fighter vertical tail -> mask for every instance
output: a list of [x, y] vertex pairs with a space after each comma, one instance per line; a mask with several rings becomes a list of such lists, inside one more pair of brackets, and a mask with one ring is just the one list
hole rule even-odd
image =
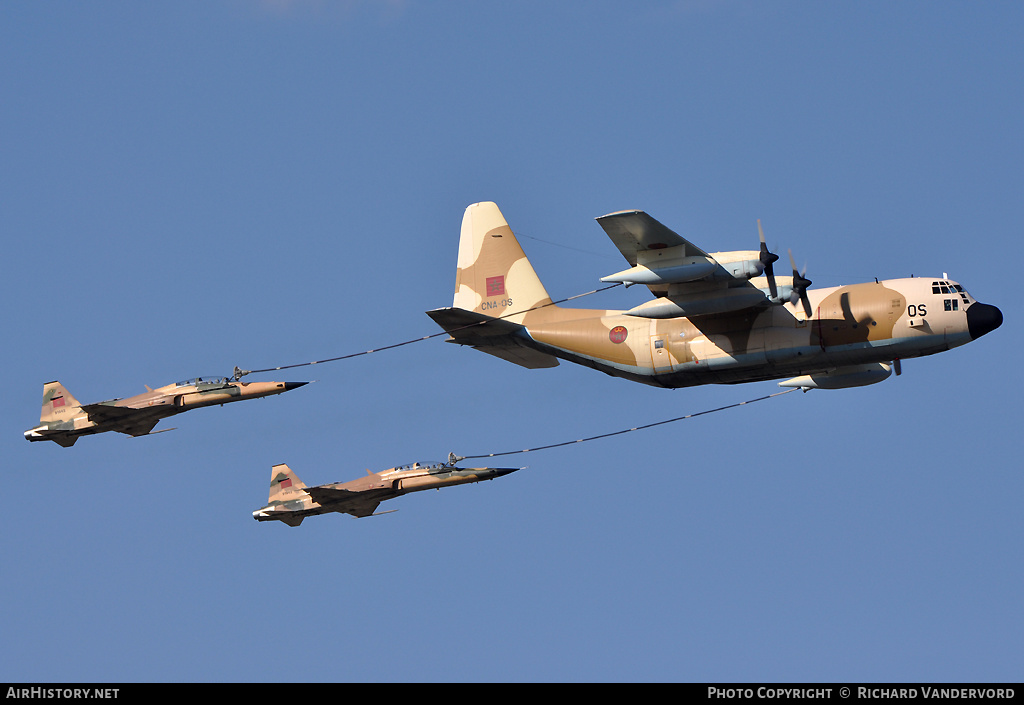
[[305, 490], [306, 486], [290, 468], [287, 464], [280, 464], [272, 467], [272, 474], [269, 495], [269, 503], [286, 502], [306, 496]]
[[[280, 464], [272, 467], [268, 506], [256, 514], [265, 514], [270, 518], [279, 518], [290, 526], [298, 526], [303, 520], [303, 516], [289, 515], [287, 512], [305, 509], [312, 503], [306, 490], [306, 486], [290, 468], [287, 464]], [[274, 510], [284, 510], [281, 517], [273, 517]]]
[[73, 416], [72, 410], [79, 409], [81, 405], [64, 387], [58, 380], [44, 384], [40, 422], [42, 424], [67, 419]]

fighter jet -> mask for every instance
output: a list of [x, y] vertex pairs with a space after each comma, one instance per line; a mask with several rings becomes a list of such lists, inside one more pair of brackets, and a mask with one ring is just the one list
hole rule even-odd
[[308, 382], [237, 382], [225, 377], [200, 377], [153, 389], [147, 387], [147, 393], [123, 399], [117, 399], [82, 405], [57, 380], [44, 384], [40, 425], [25, 432], [25, 438], [30, 441], [50, 440], [64, 447], [71, 447], [81, 436], [113, 431], [133, 436], [149, 435], [160, 420], [192, 409], [278, 394], [303, 386]]
[[373, 515], [380, 502], [412, 492], [494, 479], [514, 472], [522, 468], [458, 468], [449, 463], [414, 463], [375, 473], [347, 482], [307, 487], [286, 464], [275, 465], [272, 469], [268, 505], [252, 513], [256, 521], [279, 520], [293, 527], [299, 526], [305, 517], [332, 512], [344, 513], [361, 518]]
[[793, 276], [775, 276], [774, 264], [780, 257], [769, 251], [759, 222], [760, 250], [707, 253], [642, 211], [620, 211], [596, 219], [631, 267], [603, 278], [604, 282], [646, 285], [656, 298], [628, 310], [586, 310], [555, 306], [496, 204], [488, 202], [469, 205], [462, 221], [453, 306], [426, 312], [450, 335], [449, 342], [466, 345], [529, 369], [555, 367], [560, 359], [591, 367], [611, 375], [655, 386], [673, 388], [710, 384], [732, 384], [778, 379], [783, 387], [838, 389], [876, 383], [901, 372], [900, 360], [942, 352], [972, 341], [1001, 326], [1003, 316], [997, 307], [976, 301], [960, 284], [946, 277], [908, 278], [815, 289], [790, 256]]

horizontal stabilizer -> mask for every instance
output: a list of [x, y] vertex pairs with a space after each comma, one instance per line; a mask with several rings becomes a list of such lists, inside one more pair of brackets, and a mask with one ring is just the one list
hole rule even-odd
[[489, 340], [498, 337], [516, 335], [524, 330], [524, 326], [504, 320], [459, 308], [442, 308], [425, 312], [431, 318], [454, 338], [457, 343], [469, 345], [486, 344]]
[[476, 349], [529, 369], [535, 369], [555, 367], [559, 364], [557, 358], [524, 345], [523, 341], [529, 337], [524, 326], [505, 320], [493, 318], [483, 314], [456, 308], [443, 308], [426, 312], [432, 319], [452, 336], [452, 342], [471, 346]]
[[474, 346], [475, 349], [528, 369], [542, 369], [556, 367], [560, 364], [558, 359], [548, 354], [518, 345], [500, 346], [491, 345], [489, 346]]

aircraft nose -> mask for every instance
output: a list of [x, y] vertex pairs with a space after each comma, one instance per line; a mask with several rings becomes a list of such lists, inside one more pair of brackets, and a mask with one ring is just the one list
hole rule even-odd
[[285, 391], [287, 391], [305, 386], [309, 382], [285, 382]]
[[1003, 323], [1003, 317], [1001, 312], [997, 307], [990, 305], [976, 302], [967, 309], [967, 315], [968, 327], [971, 338], [976, 339], [997, 328]]
[[498, 469], [492, 469], [492, 479], [498, 477], [504, 476], [515, 472], [521, 468], [500, 468]]

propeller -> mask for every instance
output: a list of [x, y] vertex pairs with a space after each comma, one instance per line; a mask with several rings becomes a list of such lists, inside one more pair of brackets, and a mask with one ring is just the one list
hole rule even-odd
[[812, 282], [804, 276], [806, 272], [806, 264], [802, 272], [798, 272], [791, 250], [789, 250], [789, 256], [793, 272], [792, 277], [792, 293], [790, 299], [794, 305], [798, 299], [801, 301], [807, 318], [812, 318], [812, 310], [807, 296], [806, 289], [810, 286]]
[[779, 256], [769, 251], [767, 247], [760, 219], [757, 220], [760, 239], [760, 251], [759, 260], [763, 266], [763, 270], [768, 282], [772, 299], [777, 297], [777, 290], [773, 267], [773, 263], [779, 259]]

